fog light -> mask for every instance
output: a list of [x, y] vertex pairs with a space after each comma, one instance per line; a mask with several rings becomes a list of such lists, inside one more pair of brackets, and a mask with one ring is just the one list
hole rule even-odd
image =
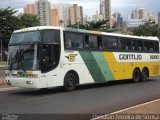
[[11, 82], [8, 80], [6, 80], [7, 84], [10, 85], [11, 85]]
[[25, 83], [29, 84], [33, 84], [33, 82], [32, 81], [28, 81]]

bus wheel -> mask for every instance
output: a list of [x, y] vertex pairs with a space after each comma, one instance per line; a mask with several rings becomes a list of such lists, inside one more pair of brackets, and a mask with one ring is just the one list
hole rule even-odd
[[66, 91], [70, 91], [75, 89], [76, 85], [76, 77], [74, 73], [70, 72], [71, 73], [67, 73], [65, 76], [64, 81], [64, 87]]
[[146, 80], [149, 75], [148, 70], [145, 68], [143, 68], [141, 75], [141, 80], [142, 82], [146, 81]]
[[133, 77], [133, 82], [139, 82], [141, 79], [141, 75], [140, 70], [136, 68], [133, 72], [133, 76], [132, 79]]

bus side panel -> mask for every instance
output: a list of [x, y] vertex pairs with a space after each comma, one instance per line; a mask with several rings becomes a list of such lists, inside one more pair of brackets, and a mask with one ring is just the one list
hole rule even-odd
[[97, 83], [102, 83], [110, 80], [114, 80], [114, 78], [111, 71], [110, 70], [108, 64], [104, 61], [104, 57], [102, 53], [103, 52], [93, 52], [87, 51], [84, 51], [80, 52], [80, 54], [84, 62], [87, 67], [88, 70], [92, 76], [96, 84]]
[[127, 67], [128, 66], [126, 65], [130, 63], [126, 63], [117, 62], [115, 57], [114, 56], [112, 52], [103, 52], [104, 58], [110, 69], [110, 70], [112, 73], [115, 79], [115, 80], [119, 80], [126, 79], [130, 78], [131, 74], [130, 76], [131, 71], [126, 71]]
[[[80, 52], [76, 51], [68, 50], [66, 50], [64, 54], [65, 58], [64, 59], [64, 64], [62, 70], [63, 68], [64, 77], [66, 73], [73, 70], [74, 71], [78, 74], [79, 78], [79, 83], [82, 84], [90, 83], [94, 83], [94, 80], [92, 75], [88, 69], [85, 63], [85, 62], [81, 56]], [[87, 65], [92, 66], [94, 65], [90, 63]], [[88, 55], [88, 59], [90, 59], [89, 57]]]

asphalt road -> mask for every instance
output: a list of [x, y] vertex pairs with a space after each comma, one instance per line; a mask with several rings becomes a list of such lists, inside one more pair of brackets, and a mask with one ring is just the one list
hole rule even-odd
[[68, 92], [64, 92], [62, 88], [54, 88], [47, 90], [22, 89], [17, 90], [7, 91], [0, 92], [0, 113], [21, 114], [62, 114], [66, 117], [64, 114], [72, 115], [74, 114], [78, 114], [82, 116], [82, 114], [106, 114], [129, 107], [146, 102], [160, 98], [160, 77], [156, 77], [158, 78], [153, 78], [145, 82], [135, 83], [133, 83], [129, 81], [123, 81], [111, 82], [104, 84], [92, 85], [94, 84], [88, 85], [84, 85], [80, 86], [74, 91]]

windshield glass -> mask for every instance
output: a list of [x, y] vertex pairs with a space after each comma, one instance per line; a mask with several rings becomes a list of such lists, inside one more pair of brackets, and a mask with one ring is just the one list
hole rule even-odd
[[29, 32], [25, 32], [17, 33], [13, 33], [11, 37], [10, 44], [21, 43], [36, 42], [40, 41], [40, 31], [33, 31]]
[[38, 69], [37, 56], [37, 45], [21, 45], [17, 46], [9, 46], [8, 59], [7, 69], [10, 70], [24, 70], [22, 71], [31, 70], [36, 70]]

